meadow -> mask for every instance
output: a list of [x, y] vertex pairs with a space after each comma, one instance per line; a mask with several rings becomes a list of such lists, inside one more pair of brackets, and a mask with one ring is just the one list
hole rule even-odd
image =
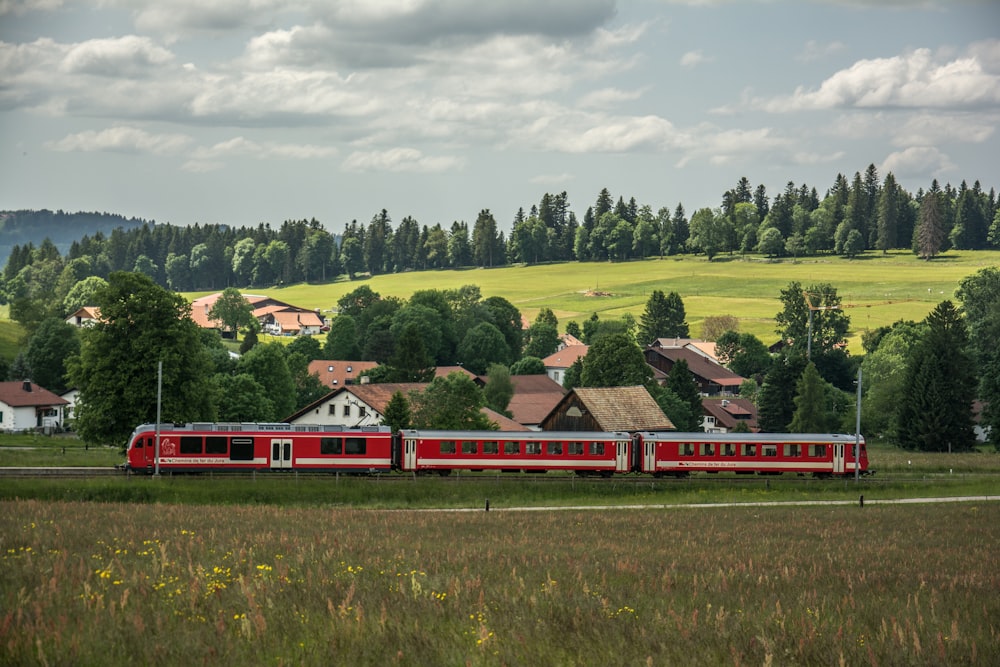
[[1000, 661], [1000, 576], [995, 567], [995, 546], [1000, 538], [1000, 504], [993, 502], [908, 506], [759, 507], [456, 513], [277, 507], [45, 502], [0, 501], [0, 661], [5, 664], [420, 665], [795, 665], [992, 665]]
[[[692, 336], [699, 337], [705, 317], [729, 314], [740, 318], [740, 331], [754, 334], [768, 345], [776, 340], [774, 317], [781, 310], [780, 291], [796, 280], [805, 287], [822, 282], [834, 285], [853, 324], [848, 341], [853, 353], [861, 353], [860, 336], [864, 330], [890, 324], [901, 319], [920, 321], [944, 299], [953, 299], [959, 280], [985, 267], [996, 265], [1000, 255], [994, 251], [952, 252], [927, 262], [906, 251], [895, 251], [887, 254], [869, 253], [852, 260], [834, 256], [796, 260], [768, 261], [756, 256], [719, 256], [710, 262], [699, 255], [614, 263], [568, 263], [494, 268], [416, 272], [382, 275], [350, 281], [344, 280], [326, 284], [300, 284], [283, 288], [247, 289], [245, 293], [263, 293], [291, 304], [332, 313], [339, 298], [364, 284], [384, 296], [409, 297], [415, 291], [427, 289], [452, 289], [471, 284], [479, 286], [484, 297], [501, 296], [512, 302], [531, 321], [542, 307], [552, 308], [562, 326], [572, 320], [581, 323], [595, 313], [602, 318], [618, 318], [627, 312], [639, 319], [653, 290], [677, 291], [683, 299]], [[191, 300], [207, 292], [185, 294]]]

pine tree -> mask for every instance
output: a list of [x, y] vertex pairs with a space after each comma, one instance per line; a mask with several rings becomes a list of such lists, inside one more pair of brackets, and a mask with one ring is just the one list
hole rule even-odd
[[410, 427], [412, 419], [409, 402], [404, 395], [399, 391], [394, 392], [386, 406], [384, 417], [384, 423], [391, 428], [392, 433], [397, 433], [401, 430]]
[[794, 401], [796, 408], [788, 430], [793, 433], [821, 433], [827, 430], [827, 419], [824, 382], [814, 364], [810, 362], [806, 367], [796, 386], [796, 394]]
[[697, 385], [686, 361], [682, 359], [674, 363], [666, 382], [666, 388], [688, 407], [689, 413], [688, 421], [682, 423], [678, 423], [672, 419], [677, 430], [688, 432], [702, 431], [703, 416], [702, 399]]
[[905, 385], [906, 400], [902, 402], [896, 415], [896, 437], [900, 446], [912, 450], [957, 452], [971, 450], [975, 444], [972, 415], [972, 405], [976, 386], [973, 366], [969, 349], [966, 324], [951, 301], [943, 301], [925, 319], [928, 328], [908, 360]]
[[915, 250], [921, 259], [930, 260], [942, 251], [946, 236], [944, 214], [941, 199], [942, 195], [928, 191], [921, 203], [918, 219], [918, 224], [915, 234]]

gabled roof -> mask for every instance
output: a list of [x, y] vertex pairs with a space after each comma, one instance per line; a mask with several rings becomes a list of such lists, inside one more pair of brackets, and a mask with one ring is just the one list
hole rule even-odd
[[0, 382], [0, 401], [13, 408], [22, 407], [43, 407], [68, 405], [69, 402], [50, 391], [30, 382], [22, 382], [12, 381], [10, 382]]
[[484, 407], [480, 411], [486, 415], [489, 420], [496, 423], [501, 431], [523, 432], [527, 429], [524, 425], [497, 412], [489, 408]]
[[514, 387], [514, 392], [507, 409], [513, 416], [516, 421], [526, 425], [537, 425], [546, 417], [568, 391], [546, 375], [512, 375], [511, 380]]
[[278, 323], [283, 331], [299, 331], [304, 326], [321, 327], [323, 323], [319, 315], [312, 311], [304, 310], [289, 310], [274, 311], [271, 315], [276, 323]]
[[669, 348], [651, 347], [646, 349], [652, 350], [675, 363], [681, 360], [686, 361], [690, 372], [697, 377], [710, 381], [723, 387], [733, 387], [737, 388], [743, 383], [744, 378], [706, 357], [700, 353], [685, 347], [677, 348]]
[[627, 387], [587, 388], [577, 387], [567, 394], [553, 410], [553, 414], [571, 401], [574, 396], [581, 402], [602, 430], [609, 431], [675, 430], [676, 428], [649, 393], [644, 386], [631, 386]]
[[453, 372], [459, 372], [467, 376], [477, 382], [477, 384], [482, 385], [483, 383], [476, 374], [461, 366], [439, 366], [435, 368], [434, 378], [445, 378]]
[[651, 347], [664, 348], [686, 348], [691, 349], [717, 362], [718, 358], [716, 355], [716, 343], [712, 341], [707, 341], [698, 339], [680, 338], [657, 338], [651, 345]]
[[318, 375], [322, 384], [327, 387], [336, 388], [355, 382], [362, 371], [369, 370], [378, 366], [377, 362], [372, 361], [314, 360], [308, 364], [308, 373]]
[[[315, 318], [317, 322], [302, 320], [302, 323], [311, 326], [320, 326], [323, 320], [312, 310], [298, 307], [264, 295], [241, 294], [252, 306], [254, 318], [259, 318], [272, 314], [278, 319], [278, 314], [283, 312], [302, 313], [304, 317], [308, 314]], [[221, 328], [221, 322], [208, 318], [208, 313], [217, 300], [222, 296], [222, 291], [194, 299], [191, 304], [191, 317], [195, 323], [204, 328]], [[284, 319], [278, 321], [284, 324]]]
[[585, 345], [572, 345], [564, 348], [556, 352], [542, 360], [544, 365], [547, 369], [552, 368], [562, 369], [569, 368], [577, 359], [586, 355], [589, 350], [589, 346]]
[[757, 409], [750, 400], [742, 398], [703, 398], [702, 403], [704, 414], [714, 417], [717, 425], [731, 431], [738, 423], [744, 423], [754, 432], [758, 431], [757, 416]]

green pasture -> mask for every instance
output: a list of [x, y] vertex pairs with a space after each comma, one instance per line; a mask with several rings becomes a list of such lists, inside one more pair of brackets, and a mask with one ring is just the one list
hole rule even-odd
[[[659, 258], [620, 263], [570, 263], [494, 268], [416, 272], [382, 275], [352, 281], [344, 280], [326, 284], [302, 284], [281, 288], [253, 288], [245, 292], [266, 294], [298, 306], [331, 312], [339, 298], [364, 284], [384, 296], [407, 298], [420, 289], [453, 289], [470, 284], [479, 286], [484, 297], [501, 296], [509, 300], [531, 320], [543, 306], [552, 309], [563, 325], [571, 320], [581, 323], [595, 313], [602, 318], [617, 318], [627, 312], [639, 318], [652, 291], [678, 292], [684, 301], [692, 336], [699, 336], [704, 317], [732, 314], [739, 318], [741, 331], [751, 333], [768, 343], [776, 339], [774, 317], [781, 307], [779, 295], [794, 280], [805, 286], [821, 282], [834, 285], [853, 324], [849, 342], [853, 352], [860, 353], [860, 335], [864, 330], [890, 324], [901, 319], [921, 320], [944, 299], [952, 299], [960, 280], [982, 268], [995, 265], [1000, 257], [996, 252], [952, 252], [929, 262], [901, 250], [887, 254], [871, 253], [853, 260], [837, 257], [768, 261], [756, 256], [721, 256], [710, 262], [703, 257]], [[186, 295], [193, 299], [205, 292]]]

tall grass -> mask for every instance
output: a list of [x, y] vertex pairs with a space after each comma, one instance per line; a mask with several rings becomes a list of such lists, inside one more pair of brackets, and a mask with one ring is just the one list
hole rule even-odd
[[1000, 503], [923, 507], [748, 508], [648, 511], [448, 514], [433, 512], [59, 503], [20, 501], [0, 503], [0, 658], [6, 664], [420, 665], [605, 664], [766, 665], [793, 664], [905, 665], [996, 664], [1000, 657], [998, 575], [993, 551], [1000, 536]]

